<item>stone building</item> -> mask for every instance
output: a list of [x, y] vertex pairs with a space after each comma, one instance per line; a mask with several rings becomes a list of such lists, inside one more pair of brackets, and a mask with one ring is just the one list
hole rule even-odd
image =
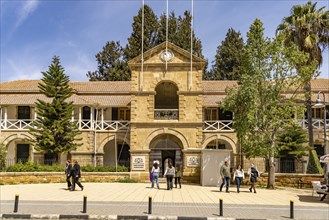
[[[205, 155], [222, 155], [231, 160], [231, 167], [241, 164], [248, 167], [251, 162], [255, 162], [260, 170], [265, 171], [264, 160], [260, 158], [251, 160], [246, 160], [241, 153], [232, 124], [233, 116], [231, 112], [226, 112], [219, 108], [219, 103], [225, 96], [225, 88], [235, 85], [237, 81], [202, 81], [202, 75], [206, 61], [168, 42], [168, 49], [164, 42], [143, 54], [144, 64], [141, 56], [132, 59], [128, 64], [132, 72], [131, 81], [111, 82], [98, 81], [94, 82], [70, 82], [70, 86], [75, 90], [69, 101], [73, 101], [75, 106], [71, 119], [77, 122], [81, 131], [82, 146], [68, 154], [59, 155], [62, 164], [68, 158], [80, 160], [80, 164], [109, 165], [120, 165], [129, 167], [131, 178], [147, 179], [149, 171], [154, 161], [159, 161], [162, 172], [168, 160], [173, 161], [174, 165], [182, 167], [184, 179], [193, 182], [200, 182], [201, 173], [206, 170], [205, 162]], [[1, 82], [0, 87], [0, 143], [4, 143], [8, 150], [7, 163], [13, 164], [19, 161], [31, 160], [41, 163], [47, 162], [49, 155], [37, 151], [25, 140], [30, 137], [28, 130], [32, 121], [36, 118], [35, 103], [37, 99], [47, 100], [38, 90], [39, 80], [17, 80], [19, 81]], [[323, 109], [314, 109], [314, 136], [315, 142], [318, 146], [319, 153], [323, 152]], [[329, 79], [317, 79], [312, 81], [313, 98], [315, 102], [317, 92], [321, 91], [325, 93], [328, 101], [329, 89]], [[288, 168], [293, 172], [303, 172], [301, 167], [296, 162], [292, 160], [293, 168]], [[297, 119], [305, 129], [307, 124], [305, 119]], [[277, 167], [277, 172], [287, 172], [283, 165]], [[208, 166], [208, 170], [218, 169]]]

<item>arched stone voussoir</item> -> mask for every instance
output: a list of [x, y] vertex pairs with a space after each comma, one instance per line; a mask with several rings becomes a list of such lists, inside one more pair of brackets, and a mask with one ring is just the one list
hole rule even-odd
[[224, 135], [219, 135], [215, 134], [217, 135], [213, 135], [204, 140], [202, 147], [204, 150], [210, 142], [216, 140], [216, 139], [226, 141], [230, 146], [230, 148], [234, 154], [237, 153], [236, 144], [238, 144], [234, 142], [231, 138]]

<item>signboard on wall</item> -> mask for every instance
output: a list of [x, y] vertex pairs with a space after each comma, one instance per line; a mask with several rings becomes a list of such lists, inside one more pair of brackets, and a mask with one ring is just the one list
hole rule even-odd
[[200, 167], [200, 156], [188, 156], [186, 157], [187, 159], [187, 167]]
[[145, 169], [145, 156], [132, 156], [132, 170], [140, 171], [144, 171]]

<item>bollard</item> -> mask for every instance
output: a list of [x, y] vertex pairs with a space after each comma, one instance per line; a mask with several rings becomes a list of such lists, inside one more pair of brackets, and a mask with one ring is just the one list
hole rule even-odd
[[294, 219], [294, 201], [292, 200], [290, 200], [290, 219]]
[[83, 201], [83, 209], [82, 213], [86, 213], [87, 211], [87, 196], [84, 196]]
[[152, 214], [152, 198], [153, 197], [149, 196], [148, 210], [148, 214]]
[[14, 210], [15, 214], [18, 210], [18, 208], [19, 196], [17, 193], [15, 196]]
[[219, 200], [219, 216], [223, 216], [223, 200], [221, 197]]

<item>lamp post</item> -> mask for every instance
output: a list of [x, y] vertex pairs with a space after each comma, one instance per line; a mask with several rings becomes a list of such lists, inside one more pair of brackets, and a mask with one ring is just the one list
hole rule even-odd
[[[317, 99], [315, 105], [314, 103], [314, 108], [324, 108], [324, 155], [325, 155], [329, 153], [327, 149], [326, 138], [326, 105], [325, 94], [321, 91], [319, 91], [317, 95]], [[328, 177], [329, 167], [329, 163], [326, 163], [325, 166], [325, 174], [326, 184], [328, 184]], [[320, 98], [320, 92], [323, 96], [323, 103], [322, 100]]]

